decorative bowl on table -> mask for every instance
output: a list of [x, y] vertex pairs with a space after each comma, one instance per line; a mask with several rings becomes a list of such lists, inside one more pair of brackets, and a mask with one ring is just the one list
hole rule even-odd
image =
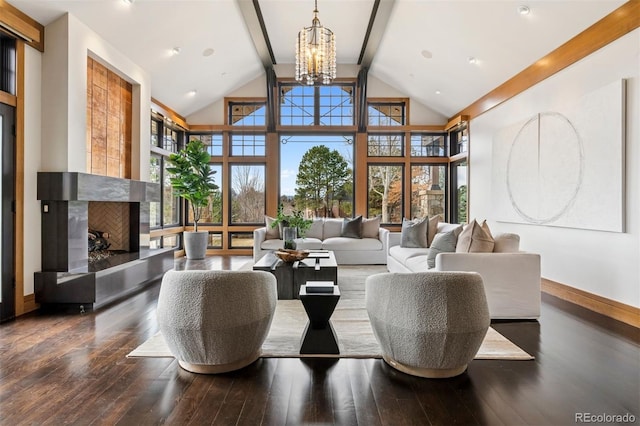
[[275, 255], [279, 258], [285, 262], [290, 263], [297, 261], [302, 260], [309, 256], [309, 252], [310, 251], [306, 250], [281, 249], [274, 252]]

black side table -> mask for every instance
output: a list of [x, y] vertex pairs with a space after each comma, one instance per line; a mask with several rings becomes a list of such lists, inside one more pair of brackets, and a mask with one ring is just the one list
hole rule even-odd
[[306, 293], [306, 285], [301, 285], [300, 290], [299, 297], [304, 307], [309, 319], [301, 340], [301, 345], [300, 354], [340, 354], [339, 350], [337, 338], [330, 319], [340, 297], [339, 289], [337, 285], [333, 287], [333, 293]]

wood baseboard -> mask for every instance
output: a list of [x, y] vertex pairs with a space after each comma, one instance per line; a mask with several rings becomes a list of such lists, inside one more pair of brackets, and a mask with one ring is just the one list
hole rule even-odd
[[541, 284], [542, 291], [590, 310], [596, 312], [638, 328], [640, 328], [640, 308], [635, 307], [628, 305], [609, 299], [594, 294], [543, 278]]
[[34, 293], [24, 296], [24, 310], [23, 314], [37, 310], [39, 307], [39, 303], [38, 305], [35, 301], [35, 295]]

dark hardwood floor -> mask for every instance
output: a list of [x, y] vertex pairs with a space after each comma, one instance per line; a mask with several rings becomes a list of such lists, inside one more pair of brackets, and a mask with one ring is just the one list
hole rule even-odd
[[[473, 361], [466, 373], [452, 379], [429, 380], [412, 377], [391, 369], [380, 359], [261, 359], [243, 370], [215, 376], [198, 375], [182, 371], [175, 360], [166, 358], [125, 358], [127, 354], [157, 331], [155, 312], [159, 282], [126, 300], [90, 313], [32, 313], [0, 326], [0, 425], [120, 424], [125, 425], [167, 424], [266, 425], [336, 424], [343, 425], [441, 425], [464, 424], [517, 425], [576, 425], [576, 412], [596, 415], [634, 415], [636, 424], [640, 423], [640, 331], [550, 296], [544, 295], [540, 322], [500, 322], [492, 324], [496, 329], [536, 357], [535, 361]], [[211, 269], [237, 269], [250, 259], [244, 257], [214, 257], [203, 264]], [[183, 261], [178, 261], [177, 268], [187, 267]]]

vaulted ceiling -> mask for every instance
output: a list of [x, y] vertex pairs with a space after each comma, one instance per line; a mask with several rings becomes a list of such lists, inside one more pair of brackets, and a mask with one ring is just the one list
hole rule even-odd
[[[451, 116], [596, 22], [623, 4], [624, 0], [496, 0], [319, 0], [318, 6], [320, 22], [336, 34], [338, 73], [343, 65], [358, 65], [363, 47], [368, 47], [363, 63], [370, 64], [369, 74], [445, 116]], [[45, 26], [68, 11], [150, 74], [152, 85], [152, 96], [182, 115], [187, 116], [220, 99], [264, 73], [265, 57], [264, 46], [270, 46], [276, 65], [294, 63], [295, 39], [300, 28], [311, 25], [314, 0], [137, 0], [130, 4], [120, 0], [11, 0], [7, 1]], [[530, 14], [521, 15], [517, 8], [523, 5], [530, 7]], [[367, 30], [370, 25], [373, 29], [370, 37]], [[171, 52], [177, 46], [179, 54]]]

